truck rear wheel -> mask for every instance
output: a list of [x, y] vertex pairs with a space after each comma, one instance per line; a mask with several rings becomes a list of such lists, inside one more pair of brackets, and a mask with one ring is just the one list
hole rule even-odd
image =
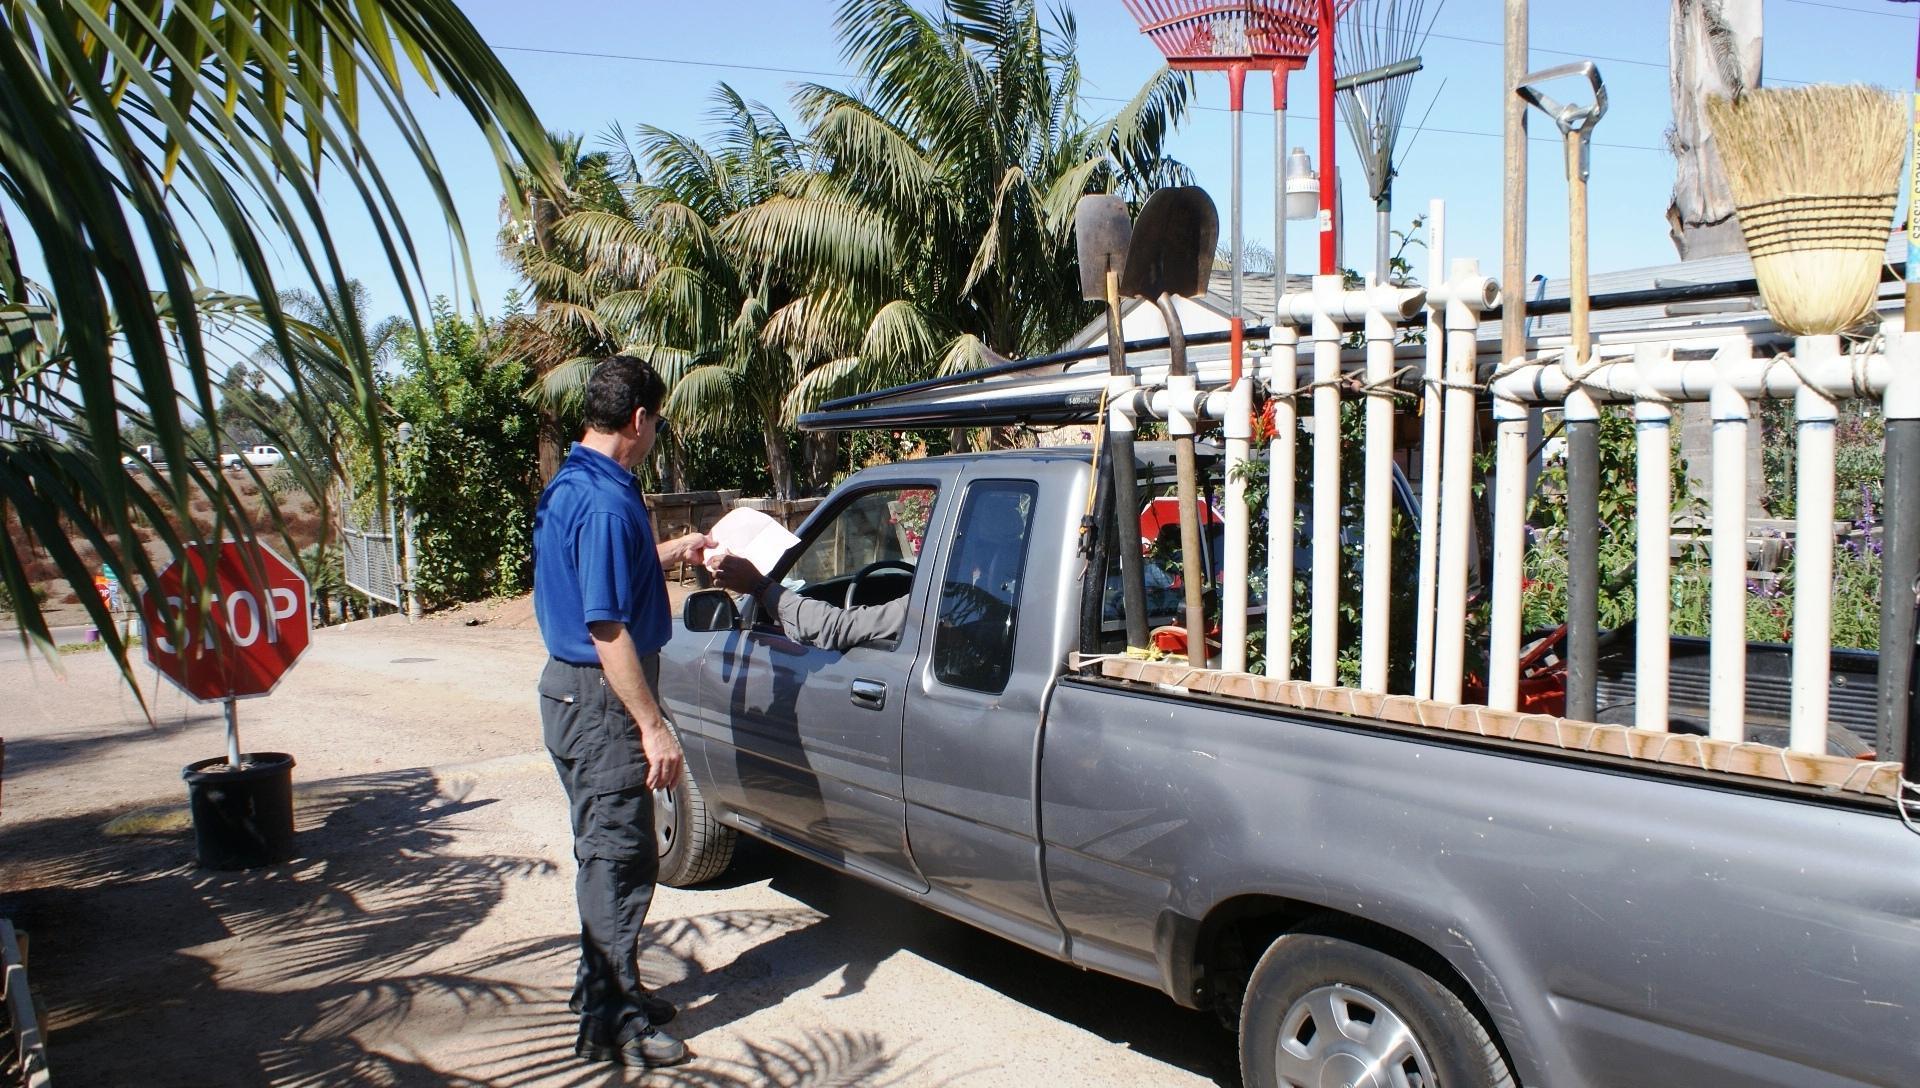
[[1317, 1088], [1322, 1085], [1349, 1085], [1353, 1088], [1513, 1088], [1513, 1077], [1486, 1027], [1450, 988], [1416, 967], [1364, 945], [1320, 933], [1292, 933], [1275, 940], [1256, 965], [1247, 988], [1239, 1030], [1242, 1073], [1246, 1088]]
[[659, 859], [659, 882], [674, 887], [686, 887], [699, 884], [719, 876], [731, 863], [737, 840], [737, 832], [712, 817], [690, 771], [684, 771], [673, 787], [654, 791], [653, 804], [654, 827]]

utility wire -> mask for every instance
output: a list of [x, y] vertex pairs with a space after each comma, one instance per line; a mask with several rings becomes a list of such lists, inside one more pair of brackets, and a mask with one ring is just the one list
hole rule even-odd
[[[489, 44], [497, 52], [518, 52], [548, 55], [761, 72], [773, 74], [849, 79], [860, 78], [849, 73], [640, 55], [607, 53]], [[1670, 149], [1663, 147], [1604, 141], [1591, 141], [1594, 147], [1667, 153]], [[1437, 133], [1504, 139], [1504, 134], [1484, 131], [1443, 128], [1428, 128]], [[1081, 95], [1086, 101], [1125, 104], [1131, 99], [1093, 95]], [[1190, 103], [1189, 110], [1220, 113], [1230, 113], [1227, 107]], [[1289, 110], [1289, 118], [1306, 121], [1318, 121], [1315, 114]], [[1558, 146], [1561, 142], [1558, 138], [1530, 137], [1530, 141]], [[1249, 108], [1243, 112], [1249, 115], [1271, 115], [1271, 109]]]
[[1880, 16], [1912, 21], [1920, 17], [1889, 11], [1864, 9], [1816, 0], [1787, 0], [1787, 2], [1806, 6], [1853, 13], [1863, 15]]

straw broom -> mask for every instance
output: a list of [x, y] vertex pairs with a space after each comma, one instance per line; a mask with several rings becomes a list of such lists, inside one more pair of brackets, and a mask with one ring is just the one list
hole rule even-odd
[[1767, 309], [1778, 327], [1796, 335], [1832, 335], [1862, 322], [1871, 312], [1888, 241], [1907, 135], [1906, 114], [1893, 95], [1865, 86], [1818, 85], [1756, 90], [1733, 99], [1714, 97], [1707, 104], [1707, 114], [1724, 161], [1739, 221]]

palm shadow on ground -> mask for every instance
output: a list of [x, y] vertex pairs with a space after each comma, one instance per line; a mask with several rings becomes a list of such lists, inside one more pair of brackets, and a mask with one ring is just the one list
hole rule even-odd
[[[827, 1084], [881, 1088], [913, 1073], [882, 1038], [867, 1032], [814, 1030], [791, 1039], [758, 1040], [734, 1058], [703, 1058], [677, 1070], [646, 1075], [578, 1062], [571, 1054], [573, 1023], [563, 1007], [575, 947], [573, 934], [503, 944], [449, 963], [448, 946], [485, 920], [514, 880], [553, 871], [544, 858], [455, 854], [453, 831], [493, 799], [447, 792], [435, 774], [414, 770], [333, 779], [300, 791], [296, 859], [284, 865], [241, 873], [214, 873], [192, 867], [191, 830], [179, 808], [103, 811], [0, 827], [0, 912], [33, 935], [34, 991], [47, 1008], [52, 1072], [74, 1084], [471, 1086], [671, 1084], [703, 1088], [796, 1088]], [[697, 979], [699, 946], [710, 941], [755, 939], [818, 917], [808, 912], [727, 912], [652, 926], [648, 971], [666, 981]]]
[[[759, 880], [810, 907], [753, 920], [758, 927], [786, 930], [768, 939], [762, 936], [729, 962], [708, 954], [712, 975], [680, 983], [664, 977], [668, 964], [652, 958], [643, 964], [667, 997], [679, 1001], [708, 998], [687, 1014], [691, 1029], [707, 1030], [750, 1015], [839, 972], [840, 986], [828, 999], [860, 991], [880, 963], [903, 949], [993, 990], [1012, 1001], [1229, 1088], [1240, 1085], [1235, 1038], [1212, 1013], [1181, 1008], [1155, 990], [1070, 965], [1006, 941], [866, 883], [744, 836], [734, 863], [722, 879], [727, 887]], [[711, 949], [726, 937], [712, 932], [688, 932], [683, 940], [651, 927], [649, 936], [673, 954], [686, 947]], [[1003, 1075], [1020, 1067], [1020, 1055], [982, 1053], [976, 1065]], [[710, 926], [717, 916], [695, 916], [688, 929]], [[926, 1035], [939, 1038], [943, 1026], [929, 1023]]]

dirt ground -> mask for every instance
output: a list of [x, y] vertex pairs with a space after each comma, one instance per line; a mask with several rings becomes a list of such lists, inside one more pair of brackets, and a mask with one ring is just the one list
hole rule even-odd
[[539, 740], [531, 687], [543, 655], [525, 601], [471, 607], [410, 626], [395, 616], [316, 631], [314, 648], [272, 696], [240, 704], [243, 748], [296, 755], [296, 860], [243, 874], [196, 870], [180, 767], [221, 753], [219, 709], [192, 704], [142, 668], [142, 686], [159, 721], [150, 727], [103, 654], [68, 655], [62, 677], [41, 661], [1, 664], [0, 912], [30, 934], [33, 989], [46, 1008], [56, 1085], [597, 1085], [623, 1083], [701, 1086], [1232, 1085], [1234, 1040], [1209, 1016], [1182, 1010], [1155, 992], [1064, 966], [773, 849], [745, 842], [733, 868], [710, 888], [660, 891], [649, 921], [644, 968], [652, 984], [684, 1010], [676, 1027], [700, 1056], [691, 1066], [648, 1074], [580, 1063], [570, 1055], [573, 1023], [565, 1008], [576, 938], [569, 837], [563, 799]]

